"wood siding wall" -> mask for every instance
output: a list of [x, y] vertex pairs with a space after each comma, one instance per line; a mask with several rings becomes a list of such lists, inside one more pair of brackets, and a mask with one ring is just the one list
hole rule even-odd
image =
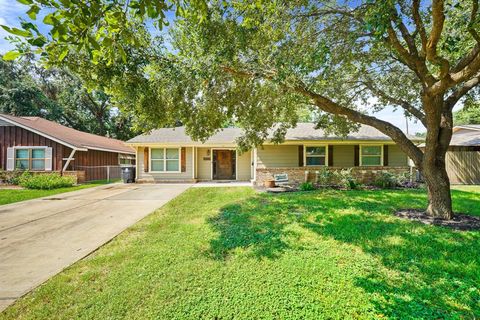
[[257, 152], [257, 167], [260, 168], [287, 167], [298, 167], [299, 161], [299, 153], [297, 145], [266, 145], [262, 147], [258, 147]]
[[211, 148], [197, 148], [197, 179], [202, 180], [210, 180], [211, 178], [211, 154], [209, 157], [208, 152]]
[[237, 168], [237, 180], [245, 181], [249, 181], [252, 177], [251, 176], [251, 151], [250, 151], [239, 154], [238, 153]]
[[[298, 158], [303, 156], [302, 153], [303, 149], [299, 149], [299, 146], [293, 145], [268, 145], [263, 147], [259, 147], [257, 151], [257, 167], [261, 169], [268, 168], [286, 168], [299, 167], [301, 163], [304, 163]], [[355, 160], [360, 155], [356, 155], [355, 149], [360, 149], [355, 145], [329, 145], [329, 159], [333, 161], [333, 166], [338, 167], [349, 167], [358, 166]], [[396, 145], [388, 145], [388, 167], [402, 167], [408, 165], [408, 156]], [[333, 155], [331, 154], [333, 150]]]
[[0, 128], [0, 159], [1, 167], [4, 171], [6, 169], [7, 155], [7, 147], [24, 146], [46, 146], [52, 148], [52, 171], [60, 171], [62, 168], [62, 159], [65, 152], [69, 153], [71, 149], [64, 146], [63, 145], [49, 139], [27, 130], [16, 126], [10, 126], [2, 125]]
[[446, 168], [451, 184], [480, 184], [480, 147], [451, 147], [447, 153], [446, 162]]
[[[72, 149], [61, 144], [30, 131], [16, 126], [8, 125], [0, 125], [0, 157], [1, 169], [6, 170], [7, 154], [7, 148], [18, 146], [46, 146], [52, 148], [52, 171], [62, 171], [64, 163], [63, 158], [69, 158]], [[114, 166], [119, 166], [119, 154], [117, 153], [93, 150], [85, 151], [77, 151], [74, 156], [75, 160], [70, 163], [68, 170], [73, 170], [86, 171], [86, 181], [91, 180], [106, 179], [106, 168], [94, 169], [86, 169], [83, 167], [100, 166], [105, 166], [109, 165]]]
[[[70, 164], [67, 170], [81, 171], [85, 171], [85, 175], [86, 181], [107, 179], [107, 170], [106, 166], [119, 166], [119, 154], [117, 153], [95, 150], [90, 150], [88, 151], [76, 151], [74, 155], [74, 160], [70, 162]], [[71, 152], [71, 148], [64, 148], [64, 158], [68, 158]]]
[[354, 152], [354, 146], [352, 145], [336, 145], [332, 147], [333, 155], [333, 166], [340, 167], [352, 167], [355, 165]]

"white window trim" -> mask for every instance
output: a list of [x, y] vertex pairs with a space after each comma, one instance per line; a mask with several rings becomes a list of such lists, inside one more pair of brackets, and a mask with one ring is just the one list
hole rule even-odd
[[[166, 149], [177, 149], [173, 147], [149, 147], [149, 173], [155, 173], [172, 174], [181, 173], [181, 164], [182, 158], [181, 151], [181, 147], [178, 147], [179, 157], [178, 161], [179, 163], [179, 170], [177, 171], [166, 171]], [[164, 165], [164, 171], [152, 171], [152, 163], [151, 150], [154, 149], [164, 149], [164, 159], [163, 157]], [[157, 160], [162, 160], [160, 159], [154, 159]]]
[[[361, 144], [359, 149], [359, 165], [362, 166], [373, 167], [384, 166], [384, 145], [374, 144]], [[363, 156], [362, 155], [362, 151], [363, 147], [373, 147], [380, 147], [381, 152], [380, 155], [380, 164], [378, 165], [364, 165], [362, 161]], [[369, 155], [371, 156], [366, 156], [369, 157], [378, 157], [378, 155]]]
[[[13, 147], [14, 151], [14, 170], [23, 170], [21, 169], [17, 169], [16, 164], [17, 161], [16, 150], [23, 149], [31, 149], [29, 150], [36, 149], [44, 149], [44, 152], [46, 152], [46, 149], [50, 147], [46, 146], [15, 146]], [[36, 160], [43, 160], [44, 162], [44, 169], [42, 170], [36, 170], [31, 168], [31, 163], [33, 158], [31, 158], [31, 151], [29, 151], [29, 158], [27, 159], [29, 162], [29, 167], [28, 169], [24, 169], [24, 171], [35, 171], [39, 172], [46, 171], [45, 169], [47, 158], [36, 158]], [[19, 159], [26, 160], [26, 158], [25, 158], [21, 158]]]
[[[303, 163], [305, 167], [321, 167], [325, 166], [326, 167], [329, 165], [328, 160], [328, 144], [322, 144], [312, 145], [308, 144], [310, 145], [304, 145], [303, 148]], [[323, 165], [307, 165], [307, 157], [306, 148], [308, 147], [324, 147], [325, 149], [325, 164]], [[324, 157], [320, 155], [315, 155], [313, 156], [308, 156], [311, 157]]]

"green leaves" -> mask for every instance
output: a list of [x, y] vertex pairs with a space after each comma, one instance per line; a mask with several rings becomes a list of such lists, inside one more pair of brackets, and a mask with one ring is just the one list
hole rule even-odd
[[32, 35], [30, 31], [19, 29], [15, 27], [10, 27], [2, 25], [1, 26], [2, 28], [8, 32], [14, 35], [25, 37], [28, 37]]
[[7, 61], [14, 60], [21, 55], [20, 52], [16, 51], [10, 51], [3, 55], [3, 60]]
[[24, 43], [31, 47], [31, 50], [25, 50], [25, 52], [41, 51], [44, 60], [47, 64], [54, 65], [64, 61], [66, 55], [63, 47], [68, 47], [72, 51], [90, 56], [92, 63], [104, 62], [111, 64], [115, 61], [120, 60], [124, 63], [128, 61], [128, 56], [124, 49], [124, 45], [133, 46], [140, 46], [145, 43], [137, 38], [147, 27], [146, 20], [153, 19], [156, 26], [162, 27], [168, 23], [165, 12], [174, 5], [178, 7], [191, 5], [201, 11], [200, 15], [205, 15], [207, 10], [206, 0], [128, 0], [114, 1], [104, 0], [82, 1], [60, 0], [20, 0], [21, 3], [29, 6], [26, 13], [31, 20], [35, 20], [42, 11], [46, 14], [43, 20], [44, 24], [51, 27], [47, 34], [40, 34], [35, 24], [30, 23], [19, 28], [3, 27], [7, 31], [16, 36], [22, 37]]
[[40, 8], [36, 5], [32, 5], [28, 11], [27, 10], [27, 14], [32, 20], [36, 20], [36, 17], [40, 10]]

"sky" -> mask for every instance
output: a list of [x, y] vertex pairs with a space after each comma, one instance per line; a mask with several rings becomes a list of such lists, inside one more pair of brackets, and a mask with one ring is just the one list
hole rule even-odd
[[[28, 9], [28, 7], [19, 3], [15, 0], [0, 0], [0, 25], [15, 26], [20, 26], [20, 18], [28, 19], [25, 13]], [[374, 114], [374, 116], [391, 123], [395, 125], [404, 131], [406, 131], [406, 120], [401, 110], [394, 111], [390, 106], [381, 111]], [[0, 27], [0, 54], [2, 54], [14, 48], [5, 38], [9, 34]], [[414, 134], [417, 132], [424, 132], [426, 131], [424, 127], [420, 122], [416, 122], [412, 120], [409, 120], [408, 125], [410, 134]], [[40, 16], [36, 19], [39, 24], [39, 28], [44, 33], [47, 27], [41, 24], [42, 17]]]

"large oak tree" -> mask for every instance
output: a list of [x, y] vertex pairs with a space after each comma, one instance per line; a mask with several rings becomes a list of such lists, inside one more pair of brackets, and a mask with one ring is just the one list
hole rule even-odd
[[[480, 17], [478, 0], [439, 0], [427, 1], [413, 0], [325, 1], [296, 0], [280, 1], [209, 1], [207, 7], [200, 5], [202, 1], [176, 2], [182, 9], [175, 23], [169, 27], [171, 36], [166, 47], [151, 48], [151, 37], [139, 37], [143, 32], [128, 32], [122, 29], [128, 20], [132, 29], [149, 31], [139, 20], [145, 21], [144, 15], [138, 12], [138, 4], [165, 3], [161, 1], [137, 1], [134, 8], [129, 8], [127, 0], [117, 20], [101, 10], [93, 22], [85, 22], [83, 42], [71, 36], [79, 31], [70, 25], [63, 37], [57, 35], [62, 29], [57, 27], [43, 54], [50, 63], [60, 60], [79, 66], [78, 59], [68, 58], [72, 52], [82, 53], [97, 66], [96, 71], [83, 72], [84, 76], [107, 87], [118, 100], [136, 112], [144, 125], [154, 127], [180, 120], [185, 124], [193, 138], [204, 139], [220, 128], [226, 121], [233, 120], [245, 129], [245, 136], [239, 141], [242, 148], [259, 144], [269, 137], [269, 129], [274, 127], [274, 141], [281, 141], [287, 129], [295, 125], [298, 118], [297, 108], [308, 106], [319, 113], [319, 125], [343, 134], [359, 123], [372, 126], [391, 137], [413, 161], [425, 178], [429, 196], [428, 215], [449, 219], [453, 216], [449, 182], [445, 167], [445, 158], [452, 133], [452, 109], [466, 94], [480, 83]], [[404, 111], [406, 115], [422, 123], [427, 129], [425, 147], [422, 152], [398, 127], [371, 114], [388, 106], [393, 106]], [[29, 36], [29, 42], [35, 46], [36, 36]], [[68, 26], [68, 18], [55, 23]], [[159, 18], [158, 11], [152, 11], [151, 18]], [[120, 21], [120, 26], [110, 23], [111, 19]], [[91, 3], [111, 3], [99, 0]]]

